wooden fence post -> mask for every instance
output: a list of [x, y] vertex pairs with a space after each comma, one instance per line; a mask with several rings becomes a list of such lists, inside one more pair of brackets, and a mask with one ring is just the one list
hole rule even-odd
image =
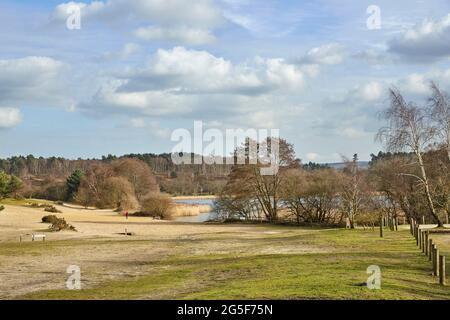
[[416, 226], [415, 231], [416, 245], [419, 245], [419, 228], [420, 227]]
[[421, 231], [420, 232], [420, 249], [422, 249], [422, 252], [425, 253], [425, 231], [423, 230]]
[[434, 274], [435, 266], [435, 246], [433, 243], [432, 248], [431, 254], [432, 270], [432, 275], [436, 275]]
[[424, 247], [424, 252], [426, 256], [428, 256], [429, 240], [429, 235], [428, 231], [425, 232]]
[[422, 236], [422, 233], [420, 229], [418, 229], [418, 245], [420, 250], [422, 247], [422, 238], [421, 240]]
[[434, 244], [433, 247], [433, 253], [434, 251], [433, 258], [433, 275], [435, 276], [439, 276], [439, 251], [436, 244]]
[[433, 249], [433, 240], [431, 239], [429, 239], [428, 249], [428, 253], [429, 261], [432, 261]]
[[383, 238], [383, 219], [381, 216], [380, 223], [380, 237]]
[[425, 216], [422, 216], [422, 224], [426, 225], [425, 224]]
[[440, 280], [440, 284], [445, 286], [446, 284], [446, 278], [445, 261], [445, 256], [441, 256], [443, 255], [439, 256], [439, 270]]

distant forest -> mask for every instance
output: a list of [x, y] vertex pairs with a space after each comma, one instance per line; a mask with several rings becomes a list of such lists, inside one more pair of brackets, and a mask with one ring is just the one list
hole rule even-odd
[[[0, 171], [19, 177], [30, 190], [47, 190], [41, 196], [48, 198], [58, 198], [55, 194], [66, 181], [69, 176], [78, 169], [85, 173], [93, 166], [100, 163], [110, 163], [115, 160], [129, 158], [141, 160], [147, 164], [155, 176], [162, 192], [178, 195], [218, 194], [223, 188], [232, 169], [233, 165], [223, 164], [189, 164], [178, 165], [173, 163], [170, 153], [157, 154], [148, 153], [144, 154], [129, 154], [118, 157], [114, 155], [104, 156], [100, 159], [80, 159], [74, 160], [61, 157], [36, 157], [32, 155], [24, 156], [15, 156], [5, 159], [0, 159]], [[333, 167], [333, 164], [327, 165], [310, 162], [303, 165], [305, 170], [313, 170], [322, 168]], [[191, 154], [192, 159], [199, 156]]]
[[147, 153], [149, 154], [130, 154], [119, 157], [113, 155], [103, 156], [102, 159], [82, 159], [72, 160], [59, 157], [54, 157], [44, 158], [31, 155], [25, 156], [16, 156], [5, 159], [0, 159], [0, 170], [10, 175], [14, 175], [21, 178], [26, 186], [32, 189], [35, 187], [40, 190], [47, 189], [51, 192], [66, 181], [67, 177], [71, 175], [74, 171], [79, 170], [86, 172], [93, 166], [100, 163], [109, 163], [115, 160], [120, 159], [129, 158], [138, 159], [146, 163], [151, 169], [156, 178], [162, 192], [178, 195], [205, 194], [214, 194], [219, 192], [226, 182], [226, 178], [230, 172], [232, 165], [221, 164], [209, 165], [205, 164], [179, 165], [174, 164], [169, 153], [159, 154]]

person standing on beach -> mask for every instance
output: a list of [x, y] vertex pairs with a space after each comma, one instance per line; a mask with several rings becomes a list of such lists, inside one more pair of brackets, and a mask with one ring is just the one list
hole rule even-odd
[[128, 214], [129, 216], [128, 212], [129, 211], [125, 212], [126, 220], [128, 220]]

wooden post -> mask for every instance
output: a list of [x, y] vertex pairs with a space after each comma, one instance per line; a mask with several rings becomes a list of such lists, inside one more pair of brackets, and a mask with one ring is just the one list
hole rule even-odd
[[398, 218], [394, 218], [395, 231], [398, 231]]
[[432, 261], [433, 249], [433, 241], [434, 240], [430, 239], [427, 241], [429, 242], [428, 247], [428, 253], [429, 261]]
[[440, 284], [445, 286], [446, 284], [446, 278], [445, 261], [445, 256], [441, 256], [443, 255], [439, 256], [439, 270], [440, 280]]
[[421, 223], [425, 225], [425, 216], [422, 216], [422, 222], [424, 223]]
[[381, 216], [380, 221], [380, 237], [383, 238], [383, 219]]
[[418, 247], [419, 243], [419, 234], [418, 230], [419, 232], [419, 228], [416, 224], [415, 232], [416, 244]]
[[420, 248], [421, 248], [423, 253], [425, 253], [425, 231], [423, 230], [421, 231], [420, 232]]
[[436, 275], [434, 274], [435, 266], [435, 246], [433, 243], [432, 248], [431, 254], [432, 270], [432, 275]]
[[418, 245], [420, 250], [422, 247], [422, 243], [421, 236], [422, 238], [422, 233], [420, 229], [418, 229]]
[[426, 256], [428, 256], [429, 240], [429, 235], [428, 231], [425, 232], [424, 247], [424, 252]]
[[435, 276], [439, 276], [439, 251], [436, 244], [434, 244], [433, 247], [433, 253], [434, 251], [433, 258], [433, 275]]

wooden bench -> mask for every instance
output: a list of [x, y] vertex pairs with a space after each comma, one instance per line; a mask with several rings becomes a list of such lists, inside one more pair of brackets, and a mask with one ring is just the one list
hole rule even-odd
[[32, 234], [32, 241], [34, 241], [38, 239], [42, 239], [44, 242], [46, 239], [46, 235], [40, 234]]

